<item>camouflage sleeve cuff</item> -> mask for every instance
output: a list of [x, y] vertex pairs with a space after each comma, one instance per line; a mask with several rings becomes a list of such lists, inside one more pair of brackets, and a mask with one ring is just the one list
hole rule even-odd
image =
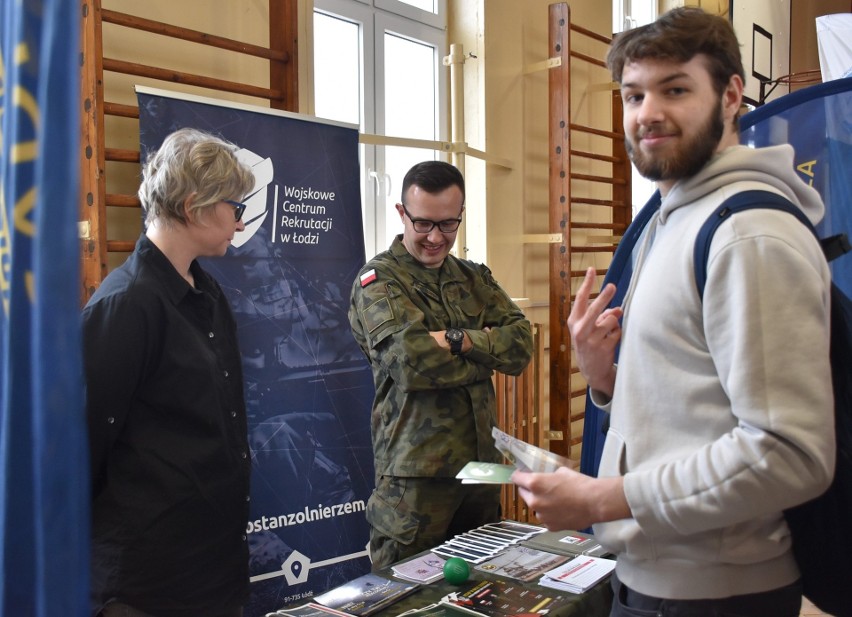
[[532, 354], [532, 338], [527, 320], [521, 320], [511, 324], [497, 327], [488, 332], [481, 330], [466, 330], [473, 344], [473, 348], [462, 356], [473, 363], [484, 365], [490, 369], [512, 375], [520, 374], [528, 364]]
[[476, 362], [480, 362], [489, 357], [489, 352], [490, 344], [487, 333], [481, 330], [465, 329], [465, 331], [469, 337], [472, 343], [472, 348], [462, 354], [466, 358]]

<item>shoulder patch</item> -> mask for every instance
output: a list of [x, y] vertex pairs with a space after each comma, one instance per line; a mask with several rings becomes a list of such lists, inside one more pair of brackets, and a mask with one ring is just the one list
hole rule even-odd
[[365, 287], [377, 279], [377, 277], [375, 269], [371, 269], [364, 273], [360, 277], [360, 283], [362, 287]]
[[369, 333], [373, 333], [378, 328], [384, 324], [394, 320], [394, 313], [390, 301], [387, 297], [383, 297], [371, 304], [363, 313], [363, 319]]

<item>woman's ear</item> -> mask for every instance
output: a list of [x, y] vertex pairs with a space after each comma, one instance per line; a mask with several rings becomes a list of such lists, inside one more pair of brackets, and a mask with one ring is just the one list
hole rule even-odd
[[197, 210], [195, 213], [191, 208], [191, 206], [194, 202], [196, 195], [195, 191], [185, 198], [183, 204], [183, 210], [184, 218], [187, 223], [192, 222], [197, 222]]

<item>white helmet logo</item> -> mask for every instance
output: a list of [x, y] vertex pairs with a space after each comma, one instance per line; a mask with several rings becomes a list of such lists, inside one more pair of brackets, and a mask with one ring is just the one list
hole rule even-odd
[[242, 200], [247, 206], [242, 219], [245, 225], [245, 230], [235, 235], [232, 241], [232, 246], [239, 247], [246, 243], [261, 227], [268, 213], [267, 205], [267, 187], [272, 182], [274, 175], [273, 163], [270, 158], [263, 158], [248, 149], [238, 149], [235, 154], [238, 159], [250, 167], [255, 179], [255, 183], [251, 193]]

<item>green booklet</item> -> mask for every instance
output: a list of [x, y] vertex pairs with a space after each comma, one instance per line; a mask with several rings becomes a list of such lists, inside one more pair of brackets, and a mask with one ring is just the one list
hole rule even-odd
[[510, 477], [515, 470], [515, 466], [493, 463], [471, 461], [464, 466], [456, 476], [464, 484], [472, 483], [493, 484], [506, 484], [511, 483]]

